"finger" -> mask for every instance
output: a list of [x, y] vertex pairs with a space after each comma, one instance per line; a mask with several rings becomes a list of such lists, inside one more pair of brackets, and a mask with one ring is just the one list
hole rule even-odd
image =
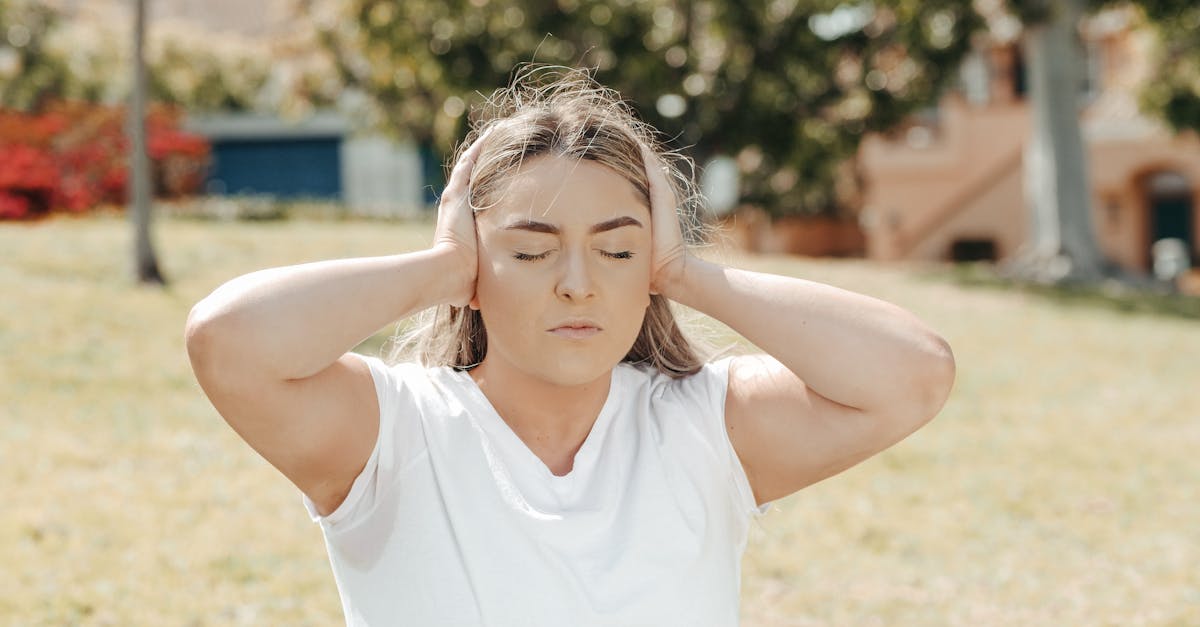
[[658, 156], [646, 146], [642, 144], [641, 149], [649, 184], [649, 190], [652, 206], [661, 205], [674, 208], [675, 203], [674, 192], [664, 172], [664, 164]]
[[461, 154], [451, 173], [450, 179], [447, 184], [446, 192], [464, 190], [468, 185], [475, 161], [479, 154], [486, 139], [491, 132], [493, 127], [489, 127]]
[[679, 234], [678, 217], [676, 213], [676, 200], [674, 190], [666, 176], [662, 161], [656, 154], [643, 144], [641, 149], [649, 184], [649, 190], [652, 218], [652, 228], [659, 230], [659, 235], [674, 234]]

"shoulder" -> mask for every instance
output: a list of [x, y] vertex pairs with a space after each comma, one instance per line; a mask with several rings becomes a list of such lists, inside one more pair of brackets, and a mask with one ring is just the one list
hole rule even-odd
[[470, 390], [463, 380], [469, 380], [469, 375], [449, 367], [427, 366], [414, 361], [391, 362], [376, 356], [356, 354], [367, 365], [373, 379], [382, 412], [394, 415], [406, 415], [445, 411], [448, 405], [453, 406], [461, 405], [470, 395]]
[[745, 371], [738, 373], [737, 368], [747, 357], [729, 355], [707, 361], [696, 373], [677, 378], [658, 372], [643, 372], [650, 395], [650, 413], [645, 428], [655, 429], [665, 450], [691, 472], [699, 472], [716, 481], [713, 485], [727, 486], [737, 512], [762, 514], [765, 509], [758, 506], [730, 438], [726, 406], [732, 377], [746, 375]]
[[643, 402], [643, 411], [649, 412], [652, 421], [671, 426], [691, 424], [708, 433], [723, 425], [729, 370], [732, 361], [729, 357], [707, 362], [695, 373], [681, 377], [674, 377], [652, 368], [640, 368], [623, 363], [625, 388], [622, 392], [633, 402]]
[[422, 368], [418, 363], [405, 361], [399, 362], [392, 362], [378, 356], [363, 353], [353, 352], [351, 354], [358, 358], [369, 367], [372, 373], [391, 377], [393, 372], [400, 372], [416, 368]]
[[706, 362], [694, 373], [680, 377], [674, 377], [652, 367], [640, 366], [624, 362], [618, 368], [624, 372], [624, 380], [627, 387], [643, 387], [655, 397], [678, 399], [700, 394], [719, 393], [723, 395], [727, 384], [733, 357], [724, 357]]
[[358, 353], [352, 353], [364, 362], [376, 379], [390, 382], [395, 385], [401, 386], [442, 381], [452, 381], [459, 372], [449, 367], [427, 366], [415, 361], [391, 361], [377, 356]]

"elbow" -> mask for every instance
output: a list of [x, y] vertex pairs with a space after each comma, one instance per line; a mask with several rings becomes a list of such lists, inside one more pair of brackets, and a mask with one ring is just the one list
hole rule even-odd
[[940, 336], [934, 335], [929, 341], [921, 369], [919, 388], [921, 392], [921, 425], [931, 420], [942, 410], [948, 400], [956, 378], [956, 361], [950, 344]]
[[251, 375], [259, 365], [255, 363], [248, 351], [250, 341], [241, 330], [236, 320], [201, 301], [190, 312], [184, 327], [184, 346], [193, 374], [202, 387], [217, 385], [225, 386], [240, 385], [251, 379]]
[[201, 304], [197, 304], [190, 310], [184, 329], [184, 343], [186, 352], [194, 371], [198, 371], [205, 357], [210, 354], [213, 342], [211, 327], [211, 319], [202, 312]]
[[184, 339], [185, 349], [194, 371], [198, 374], [207, 364], [211, 363], [218, 351], [223, 333], [220, 329], [220, 317], [214, 314], [203, 299], [190, 310], [184, 329]]

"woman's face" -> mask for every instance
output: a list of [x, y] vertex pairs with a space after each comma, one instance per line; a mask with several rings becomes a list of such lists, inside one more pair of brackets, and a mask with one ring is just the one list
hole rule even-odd
[[555, 156], [540, 156], [525, 162], [500, 200], [476, 216], [479, 241], [479, 271], [473, 307], [480, 309], [489, 339], [486, 360], [490, 367], [510, 367], [557, 385], [573, 385], [591, 382], [606, 374], [625, 356], [638, 335], [649, 301], [651, 241], [649, 208], [636, 196], [633, 185], [614, 171], [595, 162]]

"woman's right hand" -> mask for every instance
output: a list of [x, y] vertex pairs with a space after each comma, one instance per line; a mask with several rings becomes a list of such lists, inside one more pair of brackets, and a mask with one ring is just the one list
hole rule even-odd
[[469, 184], [474, 165], [488, 132], [484, 131], [460, 156], [452, 171], [447, 185], [439, 201], [433, 249], [450, 255], [457, 260], [456, 266], [460, 271], [457, 276], [448, 278], [458, 286], [448, 304], [460, 307], [467, 306], [474, 296], [478, 266], [478, 249], [474, 213], [470, 203]]

